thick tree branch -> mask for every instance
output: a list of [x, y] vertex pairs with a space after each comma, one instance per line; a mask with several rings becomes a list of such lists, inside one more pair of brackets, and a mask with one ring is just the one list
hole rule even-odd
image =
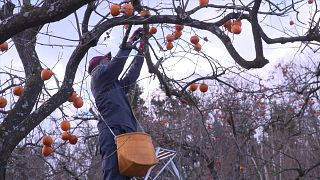
[[[13, 38], [13, 40], [16, 44], [16, 48], [18, 52], [24, 67], [26, 80], [25, 86], [25, 90], [23, 94], [19, 99], [12, 110], [8, 114], [1, 125], [3, 127], [8, 131], [12, 131], [14, 126], [15, 126], [27, 116], [29, 115], [33, 108], [36, 102], [37, 98], [41, 92], [43, 84], [43, 82], [40, 77], [40, 75], [42, 68], [36, 53], [35, 46], [35, 38], [37, 34], [37, 27], [30, 29], [20, 33]], [[0, 135], [4, 133], [0, 130]]]
[[94, 0], [93, 2], [88, 3], [88, 5], [84, 14], [84, 16], [82, 22], [82, 33], [87, 33], [88, 31], [88, 26], [91, 15], [95, 8], [94, 2], [95, 4]]
[[48, 6], [46, 4], [42, 7], [36, 7], [26, 12], [21, 12], [18, 14], [13, 15], [3, 20], [0, 24], [0, 43], [1, 43], [12, 37], [16, 34], [26, 29], [37, 26], [52, 22], [58, 21], [66, 17], [83, 6], [95, 0], [60, 0], [53, 3]]
[[250, 13], [252, 30], [254, 42], [256, 54], [256, 60], [258, 61], [262, 61], [258, 64], [262, 63], [260, 64], [266, 65], [264, 64], [268, 62], [267, 61], [264, 57], [263, 53], [263, 49], [262, 40], [259, 32], [259, 28], [258, 23], [259, 25], [258, 18], [258, 11], [260, 7], [261, 3], [262, 0], [256, 0], [253, 7], [251, 12]]

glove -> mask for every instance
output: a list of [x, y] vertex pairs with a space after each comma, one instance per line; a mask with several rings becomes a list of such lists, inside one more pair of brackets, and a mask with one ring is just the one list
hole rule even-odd
[[139, 50], [143, 50], [144, 46], [144, 43], [141, 41], [139, 45]]
[[132, 44], [133, 43], [141, 38], [143, 33], [143, 28], [141, 27], [139, 28], [138, 29], [134, 31], [129, 40]]

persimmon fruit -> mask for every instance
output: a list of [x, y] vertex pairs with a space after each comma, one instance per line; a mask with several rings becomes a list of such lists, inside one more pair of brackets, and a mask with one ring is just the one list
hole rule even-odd
[[0, 51], [3, 51], [1, 52], [8, 50], [8, 43], [6, 42], [2, 42], [4, 43], [0, 44]]
[[173, 32], [174, 37], [175, 39], [179, 39], [182, 35], [182, 31], [177, 31], [177, 30]]
[[74, 100], [77, 96], [76, 90], [75, 92], [74, 90], [68, 100], [69, 102], [73, 102]]
[[129, 16], [133, 14], [134, 13], [134, 9], [133, 5], [126, 3], [125, 4], [124, 3], [122, 7], [123, 11], [123, 12], [125, 16]]
[[182, 31], [184, 29], [184, 25], [179, 24], [175, 24], [175, 30], [178, 31]]
[[194, 44], [194, 50], [198, 52], [201, 50], [202, 46], [198, 43], [196, 44]]
[[25, 89], [21, 86], [15, 86], [13, 89], [13, 94], [17, 96], [21, 96], [23, 94], [24, 90]]
[[70, 135], [69, 143], [73, 145], [75, 145], [77, 143], [78, 139], [76, 135]]
[[241, 28], [242, 24], [242, 23], [240, 19], [235, 21], [234, 20], [233, 25], [239, 25]]
[[71, 126], [69, 121], [65, 119], [66, 120], [62, 120], [60, 124], [60, 128], [64, 131], [66, 131], [70, 129], [70, 125]]
[[224, 28], [228, 29], [231, 28], [232, 22], [232, 20], [230, 19], [223, 24]]
[[49, 156], [53, 151], [53, 148], [50, 146], [48, 146], [44, 145], [42, 149], [42, 155], [45, 157]]
[[234, 24], [233, 26], [232, 24], [231, 31], [233, 34], [240, 34], [242, 30], [241, 26], [237, 24]]
[[0, 96], [0, 108], [4, 108], [7, 104], [7, 99], [2, 96]]
[[204, 83], [202, 83], [201, 85], [200, 83], [199, 90], [204, 93], [207, 92], [208, 88], [208, 85]]
[[46, 146], [51, 146], [53, 142], [53, 140], [50, 136], [46, 135], [42, 137], [42, 144]]
[[173, 43], [171, 42], [167, 42], [166, 44], [166, 48], [167, 50], [171, 50], [173, 47]]
[[199, 5], [201, 6], [205, 5], [209, 3], [209, 0], [199, 0]]
[[62, 140], [66, 140], [65, 141], [69, 140], [71, 136], [67, 131], [63, 131], [60, 136]]
[[75, 108], [81, 108], [82, 107], [84, 103], [82, 98], [78, 96], [78, 97], [75, 98], [73, 102], [73, 104]]
[[121, 8], [119, 4], [112, 4], [110, 7], [110, 13], [112, 16], [116, 16], [120, 14], [120, 12]]
[[41, 79], [44, 81], [48, 80], [52, 77], [53, 73], [52, 70], [51, 70], [48, 68], [44, 69], [41, 71]]
[[170, 34], [169, 33], [166, 37], [166, 41], [169, 42], [170, 42], [174, 41], [175, 37], [174, 39], [174, 35]]
[[149, 33], [152, 34], [156, 34], [157, 32], [157, 28], [156, 27], [152, 27], [149, 29]]
[[198, 36], [195, 35], [190, 37], [190, 42], [193, 44], [195, 44], [199, 43], [200, 40]]
[[189, 86], [189, 90], [192, 91], [192, 92], [197, 90], [198, 86], [198, 84], [194, 83], [193, 83]]

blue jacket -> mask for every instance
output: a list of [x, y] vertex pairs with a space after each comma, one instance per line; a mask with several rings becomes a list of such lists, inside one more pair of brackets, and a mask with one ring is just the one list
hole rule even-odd
[[[137, 123], [132, 111], [127, 95], [129, 89], [131, 85], [135, 83], [139, 76], [144, 61], [144, 57], [141, 55], [136, 55], [130, 68], [122, 80], [118, 80], [119, 76], [123, 70], [124, 66], [129, 55], [132, 49], [120, 49], [117, 54], [109, 63], [105, 64], [101, 64], [94, 68], [91, 74], [92, 77], [91, 82], [91, 90], [93, 95], [95, 99], [95, 102], [99, 112], [110, 127], [125, 126], [137, 131]], [[101, 120], [99, 120], [98, 125], [98, 129], [101, 130], [107, 127], [105, 123]]]

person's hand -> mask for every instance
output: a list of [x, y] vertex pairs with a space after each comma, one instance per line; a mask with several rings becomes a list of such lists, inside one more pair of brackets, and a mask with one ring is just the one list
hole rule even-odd
[[140, 41], [139, 48], [137, 49], [142, 50], [143, 50], [144, 46], [144, 45], [143, 41]]
[[129, 40], [129, 42], [133, 43], [140, 39], [142, 36], [143, 32], [143, 28], [141, 27], [137, 29], [136, 29], [131, 36]]

